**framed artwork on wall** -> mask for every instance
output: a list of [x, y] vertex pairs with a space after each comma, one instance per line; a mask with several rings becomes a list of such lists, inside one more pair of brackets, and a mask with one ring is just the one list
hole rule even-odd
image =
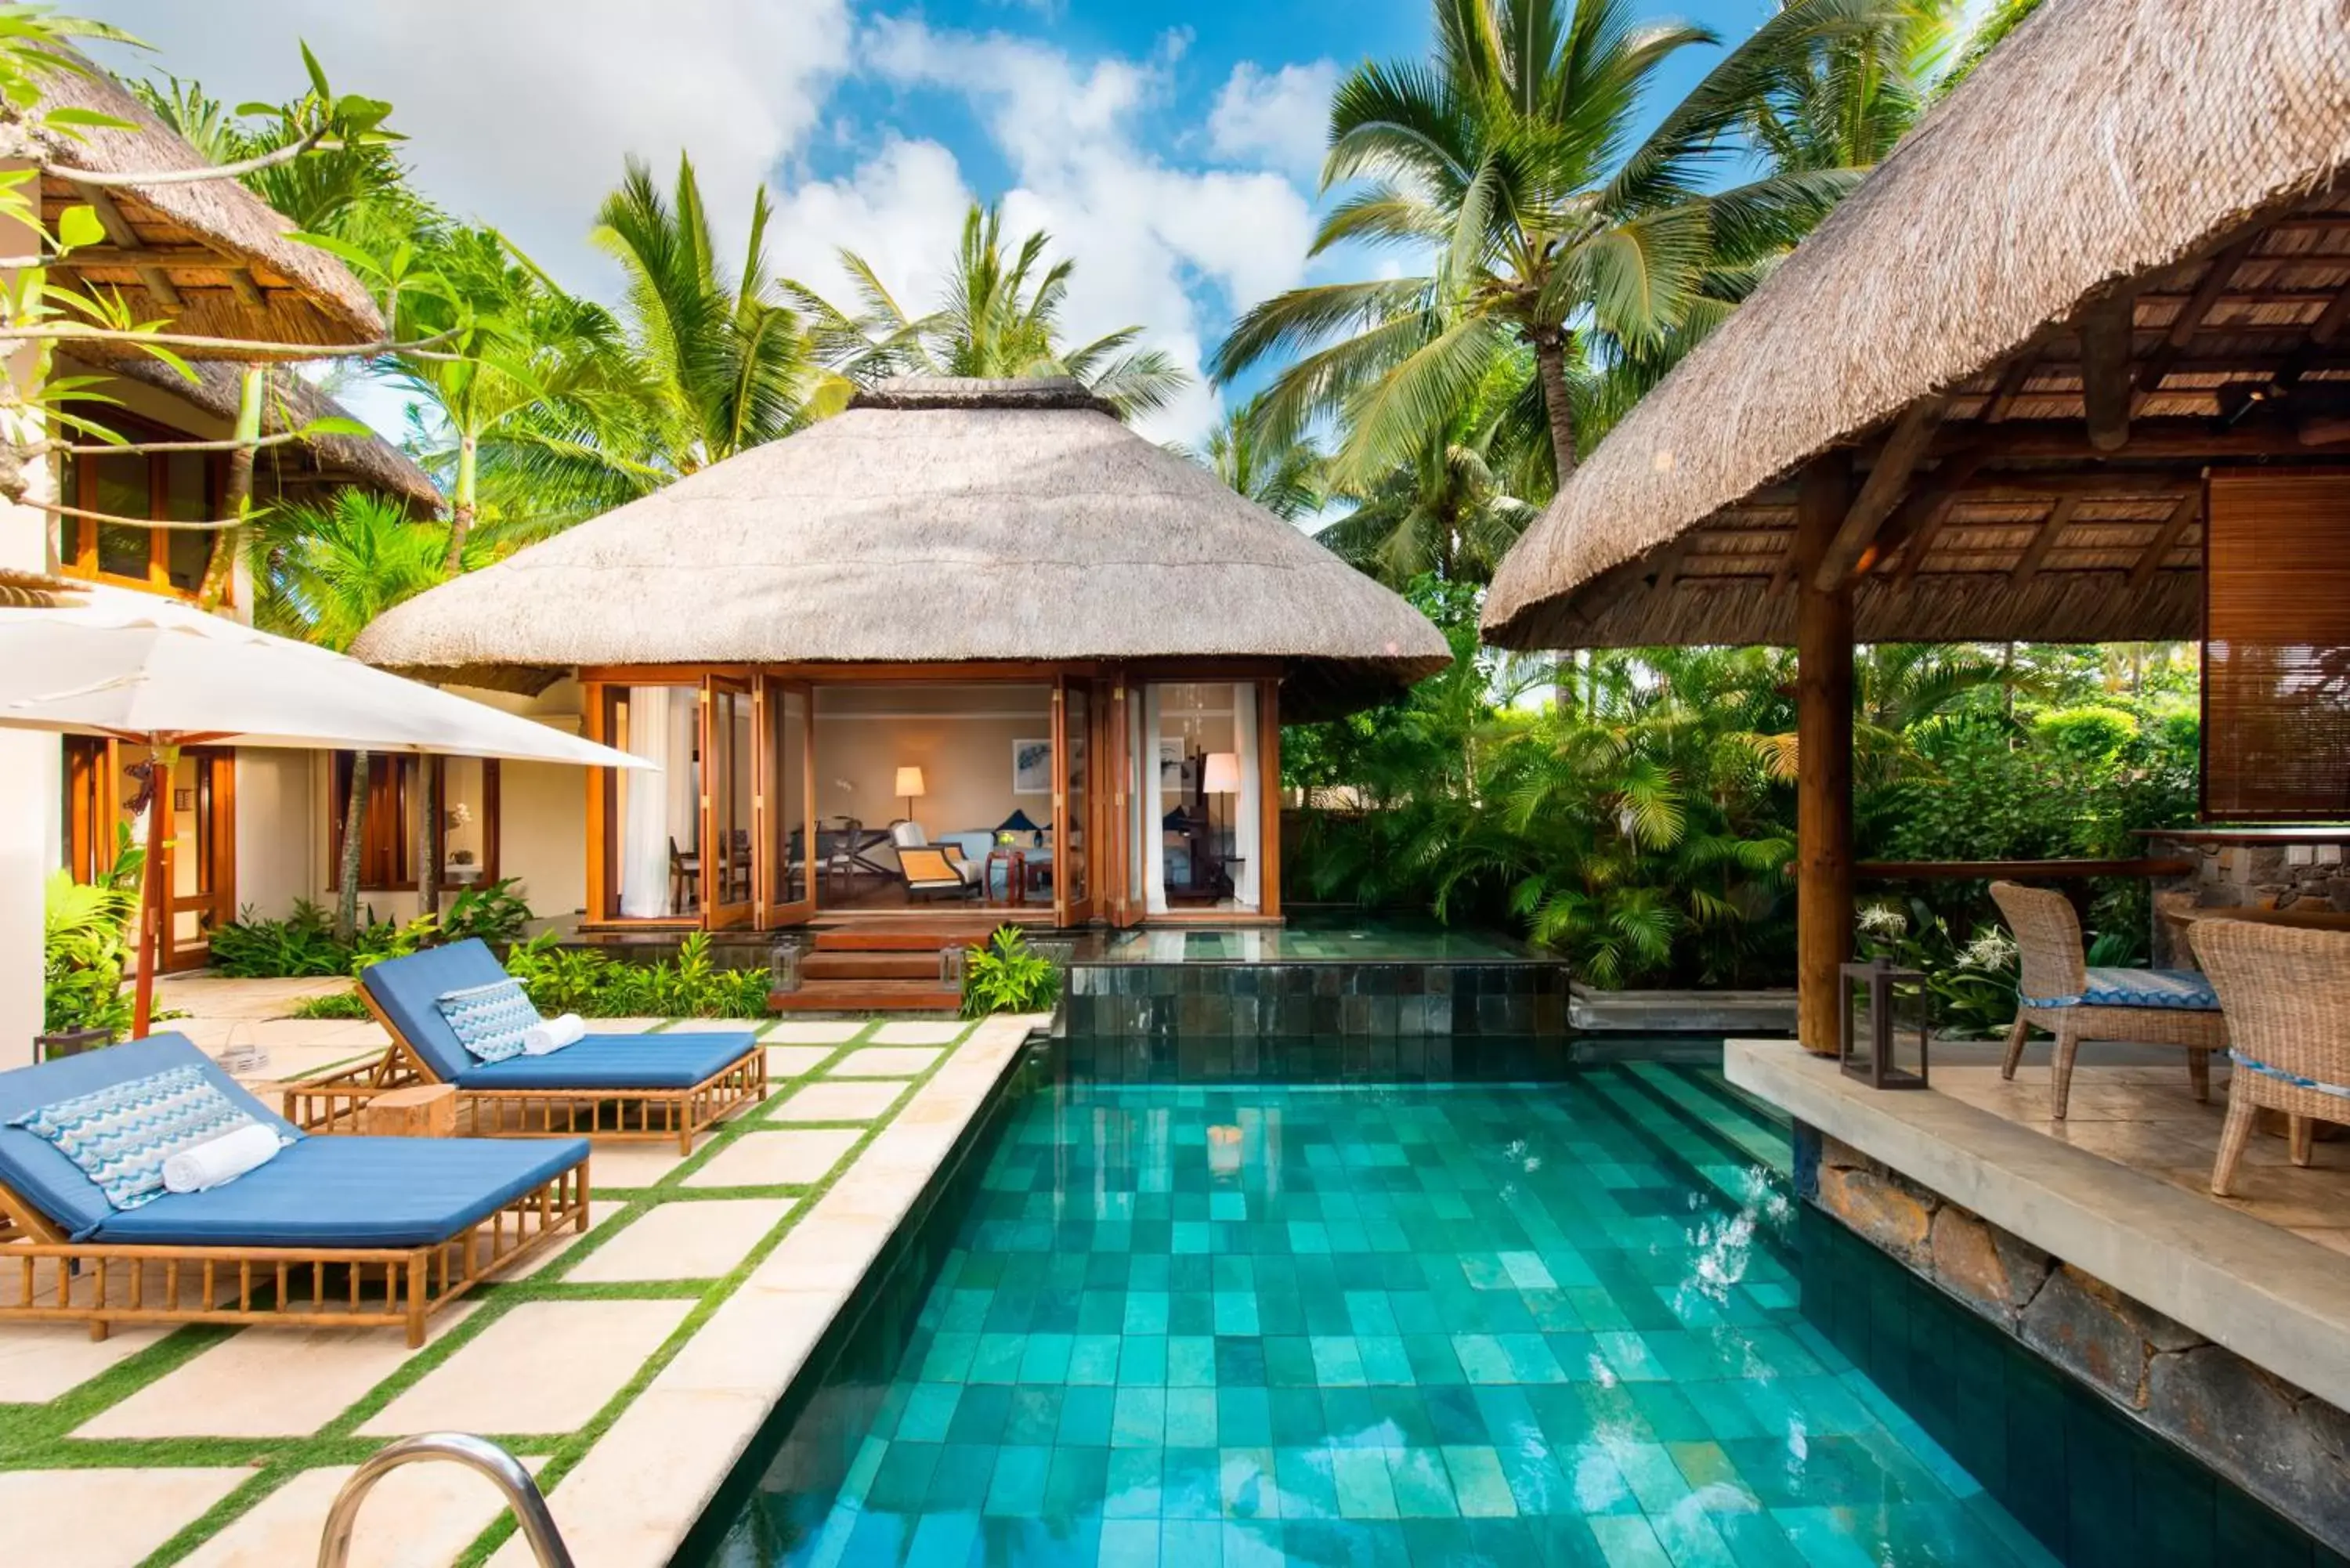
[[1017, 739], [1013, 742], [1013, 792], [1016, 794], [1044, 794], [1051, 793], [1054, 774], [1052, 740], [1048, 737], [1041, 739]]

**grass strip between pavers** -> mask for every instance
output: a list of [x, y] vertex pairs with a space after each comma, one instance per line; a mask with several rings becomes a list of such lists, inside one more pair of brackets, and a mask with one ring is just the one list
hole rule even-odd
[[[254, 1474], [148, 1556], [141, 1568], [164, 1568], [180, 1561], [305, 1469], [357, 1464], [394, 1438], [358, 1434], [357, 1429], [521, 1303], [596, 1300], [691, 1300], [692, 1311], [587, 1424], [569, 1433], [483, 1434], [524, 1458], [543, 1459], [537, 1480], [543, 1490], [554, 1488], [702, 1325], [968, 1040], [977, 1025], [969, 1023], [926, 1069], [907, 1080], [827, 1079], [830, 1070], [892, 1020], [871, 1019], [806, 1071], [783, 1081], [764, 1102], [722, 1125], [695, 1151], [647, 1187], [592, 1189], [591, 1202], [619, 1201], [621, 1208], [528, 1277], [478, 1285], [465, 1298], [474, 1308], [317, 1430], [302, 1436], [74, 1438], [68, 1433], [244, 1329], [221, 1325], [185, 1325], [45, 1405], [0, 1405], [0, 1469], [257, 1466]], [[792, 1199], [794, 1207], [725, 1274], [714, 1280], [569, 1282], [571, 1270], [654, 1208], [669, 1203], [744, 1198]], [[735, 1140], [754, 1131], [858, 1127], [860, 1137], [816, 1184], [685, 1188], [684, 1181]], [[903, 1082], [909, 1086], [870, 1122], [786, 1123], [767, 1120], [767, 1113], [807, 1085], [817, 1082]], [[457, 1561], [470, 1568], [486, 1559], [515, 1529], [510, 1516], [502, 1514]]]

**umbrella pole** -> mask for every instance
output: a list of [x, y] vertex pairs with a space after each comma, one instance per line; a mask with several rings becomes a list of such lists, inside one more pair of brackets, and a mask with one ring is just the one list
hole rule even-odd
[[156, 974], [161, 963], [162, 929], [166, 892], [164, 854], [167, 842], [167, 815], [171, 810], [171, 775], [177, 760], [177, 746], [151, 745], [151, 753], [150, 794], [146, 857], [142, 868], [142, 887], [134, 996], [133, 1038], [146, 1038], [151, 1026]]

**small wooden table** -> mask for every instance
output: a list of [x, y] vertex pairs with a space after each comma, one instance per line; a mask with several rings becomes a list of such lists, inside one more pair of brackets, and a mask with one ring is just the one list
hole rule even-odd
[[[1025, 855], [1017, 848], [998, 847], [990, 851], [983, 868], [983, 887], [990, 901], [1010, 907], [1024, 906], [1028, 894], [1028, 866]], [[1004, 868], [1004, 896], [1000, 901], [993, 898], [995, 868], [999, 866]]]
[[363, 1136], [452, 1137], [455, 1136], [455, 1088], [450, 1085], [418, 1085], [390, 1089], [370, 1096], [360, 1108], [358, 1131]]

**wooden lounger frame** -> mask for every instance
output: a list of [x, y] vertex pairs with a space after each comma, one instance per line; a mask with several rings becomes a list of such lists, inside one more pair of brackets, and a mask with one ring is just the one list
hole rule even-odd
[[[766, 1052], [755, 1044], [745, 1055], [688, 1088], [674, 1089], [470, 1089], [453, 1085], [463, 1128], [478, 1136], [570, 1136], [619, 1140], [676, 1139], [681, 1154], [690, 1154], [696, 1135], [740, 1108], [759, 1103], [768, 1093]], [[366, 1101], [388, 1089], [444, 1083], [362, 985], [357, 991], [370, 1013], [392, 1040], [380, 1061], [284, 1086], [283, 1115], [295, 1125], [311, 1132], [357, 1132]]]
[[[484, 1280], [549, 1245], [567, 1228], [584, 1232], [589, 1225], [589, 1164], [584, 1160], [444, 1241], [415, 1247], [255, 1247], [75, 1242], [5, 1183], [0, 1183], [0, 1234], [12, 1230], [16, 1238], [0, 1243], [0, 1321], [86, 1321], [93, 1340], [103, 1340], [115, 1324], [204, 1323], [311, 1328], [404, 1325], [411, 1348], [424, 1345], [426, 1319]], [[151, 1280], [155, 1262], [162, 1266], [160, 1286]]]

